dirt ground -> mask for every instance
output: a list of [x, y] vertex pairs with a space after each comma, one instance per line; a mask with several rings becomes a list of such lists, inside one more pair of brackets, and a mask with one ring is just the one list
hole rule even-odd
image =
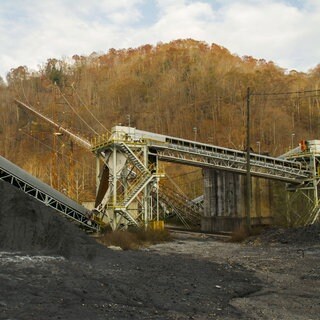
[[[194, 236], [178, 234], [174, 241], [135, 251], [118, 251], [105, 248], [98, 244], [76, 226], [46, 207], [4, 183], [0, 183], [0, 319], [137, 319], [319, 319], [320, 309], [320, 253], [319, 228], [289, 233], [272, 231], [244, 244], [227, 243], [204, 235]], [[292, 241], [298, 235], [302, 241]]]
[[[312, 319], [320, 319], [320, 227], [313, 229], [314, 241], [301, 241], [298, 245], [269, 240], [265, 242], [264, 237], [260, 237], [245, 244], [227, 243], [200, 236], [195, 240], [186, 235], [180, 235], [180, 240], [171, 243], [154, 246], [148, 250], [164, 255], [188, 256], [193, 259], [214, 262], [232, 270], [240, 266], [250, 273], [250, 281], [252, 276], [260, 280], [260, 289], [245, 295], [231, 298], [229, 304], [239, 312], [238, 319]], [[281, 242], [290, 242], [291, 237], [284, 235]], [[223, 319], [233, 319], [228, 315], [223, 315]], [[223, 283], [231, 281], [223, 278]]]

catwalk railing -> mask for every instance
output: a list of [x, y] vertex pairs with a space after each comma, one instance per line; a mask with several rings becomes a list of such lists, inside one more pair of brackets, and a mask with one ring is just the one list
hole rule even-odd
[[[201, 167], [205, 167], [236, 172], [242, 174], [246, 174], [246, 152], [231, 149], [179, 139], [167, 138], [165, 143], [150, 141], [149, 146], [150, 154], [157, 156], [160, 160], [179, 163]], [[298, 162], [252, 153], [250, 156], [250, 171], [253, 176], [279, 180], [298, 184], [310, 176], [310, 172], [305, 164]]]

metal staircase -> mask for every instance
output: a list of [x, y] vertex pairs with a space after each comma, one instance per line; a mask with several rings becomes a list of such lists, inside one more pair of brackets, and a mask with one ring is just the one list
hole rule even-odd
[[136, 168], [143, 172], [148, 170], [145, 166], [132, 150], [130, 148], [126, 143], [122, 142], [119, 143], [119, 148], [131, 161]]
[[134, 179], [124, 187], [122, 185], [122, 192], [117, 192], [115, 197], [109, 197], [109, 201], [104, 204], [103, 200], [95, 210], [103, 215], [107, 215], [111, 224], [116, 225], [118, 229], [123, 223], [119, 217], [121, 217], [126, 221], [126, 225], [140, 226], [141, 222], [141, 213], [134, 212], [130, 206], [134, 201], [141, 204], [139, 206], [143, 207], [143, 202], [144, 192], [146, 191], [146, 187], [153, 184], [157, 179], [157, 175], [152, 173], [154, 169], [152, 165], [148, 170], [145, 166], [142, 167], [144, 171], [134, 175]]
[[131, 216], [131, 214], [124, 208], [120, 208], [122, 209], [116, 209], [115, 211], [127, 221], [128, 221], [128, 226], [134, 226], [139, 227], [139, 224], [135, 218]]
[[156, 178], [156, 177], [148, 172], [144, 172], [139, 178], [131, 187], [128, 191], [127, 194], [122, 196], [124, 200], [120, 201], [120, 206], [124, 207], [128, 207], [130, 204], [135, 198], [144, 188], [147, 184], [149, 184], [152, 180]]

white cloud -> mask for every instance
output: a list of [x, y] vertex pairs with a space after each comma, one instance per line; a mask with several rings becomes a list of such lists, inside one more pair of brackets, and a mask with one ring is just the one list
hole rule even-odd
[[260, 0], [238, 1], [219, 1], [219, 6], [210, 6], [202, 1], [177, 1], [166, 0], [166, 5], [160, 0], [163, 14], [157, 23], [151, 28], [153, 37], [159, 40], [166, 41], [181, 37], [192, 37], [209, 42], [217, 43], [226, 47], [232, 52], [241, 55], [250, 55], [268, 60], [272, 60], [280, 66], [285, 68], [306, 71], [320, 62], [320, 46], [316, 40], [320, 35], [320, 2], [316, 0], [310, 0], [304, 1], [304, 6], [297, 7], [288, 1], [264, 1]]
[[179, 38], [194, 38], [206, 40], [207, 36], [208, 36], [207, 27], [215, 17], [213, 10], [209, 4], [200, 2], [196, 3], [185, 4], [184, 1], [168, 1], [170, 10], [162, 4], [162, 9], [164, 9], [165, 14], [161, 16], [155, 25], [149, 28], [153, 35], [153, 39], [157, 41], [167, 41]]
[[159, 11], [158, 18], [156, 22], [148, 28], [139, 30], [133, 36], [133, 42], [136, 43], [140, 40], [143, 43], [148, 43], [155, 44], [159, 42], [165, 42], [177, 39], [193, 38], [193, 39], [210, 42], [214, 42], [212, 35], [212, 28], [217, 22], [217, 15], [213, 8], [209, 2], [201, 1], [175, 0], [157, 0]]
[[140, 13], [135, 6], [143, 2], [139, 0], [106, 0], [102, 1], [96, 0], [89, 1], [81, 0], [76, 2], [59, 0], [55, 1], [47, 0], [40, 1], [36, 0], [25, 1], [14, 0], [0, 8], [0, 73], [3, 77], [5, 72], [20, 65], [26, 65], [34, 69], [40, 64], [53, 57], [60, 58], [66, 55], [81, 54], [89, 54], [94, 51], [105, 50], [120, 43], [123, 37], [122, 32], [132, 24], [140, 20]]
[[224, 19], [220, 24], [220, 32], [218, 36], [218, 41], [233, 51], [243, 55], [247, 54], [273, 60], [281, 66], [288, 68], [304, 69], [312, 66], [317, 61], [308, 59], [308, 54], [302, 47], [308, 44], [315, 47], [312, 49], [316, 51], [320, 54], [320, 48], [312, 41], [313, 33], [320, 35], [319, 20], [315, 19], [317, 13], [300, 11], [296, 8], [280, 3], [270, 1], [262, 3], [258, 6], [252, 6], [244, 4], [234, 4], [222, 9], [222, 15]]
[[[320, 35], [320, 0], [263, 0], [120, 0], [42, 0], [16, 0], [6, 1], [0, 0], [0, 75], [4, 76], [5, 72], [20, 65], [26, 65], [31, 68], [35, 68], [49, 58], [59, 58], [76, 54], [89, 54], [94, 51], [105, 52], [110, 48], [119, 48], [134, 47], [148, 43], [155, 44], [160, 41], [164, 42], [180, 38], [191, 38], [221, 44], [231, 51], [240, 55], [249, 55], [274, 61], [282, 67], [306, 71], [320, 62], [320, 46], [318, 42]], [[152, 17], [146, 25], [142, 19], [146, 13], [142, 10], [147, 10]]]

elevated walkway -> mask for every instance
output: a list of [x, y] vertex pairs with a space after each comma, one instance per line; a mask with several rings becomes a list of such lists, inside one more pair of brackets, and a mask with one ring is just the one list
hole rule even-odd
[[[189, 165], [205, 168], [212, 168], [245, 174], [246, 172], [246, 152], [191, 141], [167, 137], [165, 143], [158, 143], [152, 140], [149, 145], [151, 150], [151, 154], [156, 155], [162, 161], [174, 162]], [[298, 184], [299, 184], [311, 174], [303, 163], [252, 153], [250, 155], [250, 166], [251, 176], [260, 177]]]
[[[149, 155], [156, 157], [161, 161], [172, 162], [205, 168], [210, 168], [235, 172], [242, 174], [246, 174], [246, 152], [241, 151], [198, 142], [154, 133], [135, 129], [135, 128], [120, 126], [115, 126], [112, 130], [112, 134], [107, 141], [99, 137], [92, 141], [92, 152], [100, 152], [108, 148], [113, 144], [126, 143], [143, 143], [147, 145]], [[306, 163], [302, 163], [294, 160], [289, 160], [284, 157], [280, 158], [251, 153], [250, 156], [250, 170], [252, 176], [283, 181], [294, 184], [300, 184], [306, 179], [312, 175]]]
[[96, 231], [100, 230], [100, 225], [91, 218], [93, 218], [88, 210], [82, 206], [51, 187], [28, 173], [6, 159], [0, 156], [0, 179], [11, 184], [12, 185], [41, 202], [47, 206], [50, 207], [89, 230]]
[[[158, 203], [161, 193], [159, 182], [162, 175], [158, 164], [163, 161], [172, 162], [220, 171], [241, 174], [247, 174], [247, 156], [246, 152], [155, 133], [136, 129], [132, 127], [122, 126], [113, 126], [111, 134], [98, 135], [89, 141], [62, 127], [34, 108], [16, 99], [18, 105], [39, 118], [45, 121], [83, 147], [93, 152], [97, 157], [97, 171], [96, 180], [100, 181], [95, 206], [95, 217], [97, 223], [105, 219], [116, 229], [123, 221], [137, 225], [146, 223], [154, 218], [153, 207], [159, 217], [159, 204], [154, 206], [154, 202]], [[251, 176], [282, 181], [287, 183], [287, 191], [302, 191], [312, 203], [313, 213], [311, 222], [319, 218], [320, 211], [316, 209], [319, 205], [318, 197], [320, 181], [320, 140], [311, 140], [279, 157], [271, 157], [255, 153], [250, 153], [250, 170]], [[31, 175], [24, 181], [25, 173], [18, 177], [13, 174], [18, 170], [11, 167], [7, 168], [2, 160], [1, 178], [11, 183], [41, 201], [84, 225], [89, 225], [90, 221], [86, 217], [84, 212], [74, 202], [70, 205], [68, 198], [40, 182], [31, 181]], [[168, 194], [162, 196], [176, 212], [183, 211], [189, 212], [188, 218], [194, 219], [198, 215], [186, 208], [180, 209], [187, 203], [180, 198], [173, 199], [173, 191]], [[93, 223], [92, 230], [100, 227]], [[150, 170], [149, 165], [154, 165], [154, 170]], [[152, 198], [152, 193], [156, 193], [156, 198]], [[103, 169], [100, 165], [102, 159]]]

